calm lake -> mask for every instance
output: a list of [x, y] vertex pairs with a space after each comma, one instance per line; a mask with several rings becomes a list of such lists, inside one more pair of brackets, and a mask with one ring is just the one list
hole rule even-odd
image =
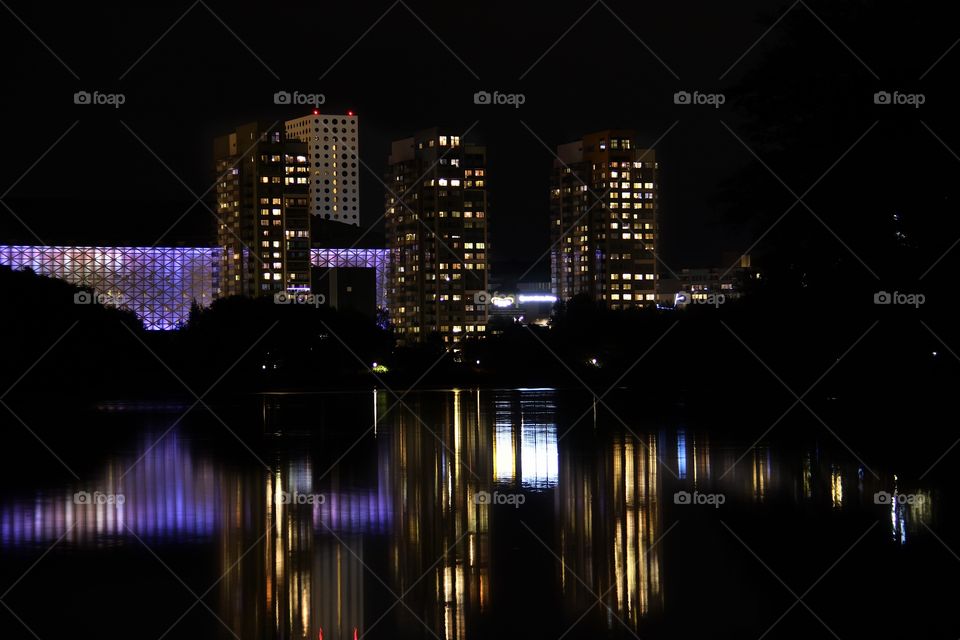
[[[98, 435], [94, 443], [52, 438], [49, 451], [27, 434], [7, 454], [14, 469], [0, 492], [0, 637], [7, 639], [309, 638], [326, 640], [424, 638], [844, 638], [882, 637], [957, 638], [960, 628], [955, 609], [960, 545], [942, 530], [954, 512], [950, 490], [867, 463], [811, 420], [809, 436], [773, 439], [787, 424], [753, 447], [769, 424], [747, 425], [739, 436], [707, 424], [647, 420], [645, 408], [621, 396], [615, 415], [583, 393], [530, 389], [411, 392], [398, 401], [389, 391], [260, 396], [248, 406], [212, 410], [173, 403], [105, 403], [64, 421]], [[3, 428], [20, 434], [24, 427], [6, 415]], [[41, 435], [53, 427], [40, 421], [28, 425]]]

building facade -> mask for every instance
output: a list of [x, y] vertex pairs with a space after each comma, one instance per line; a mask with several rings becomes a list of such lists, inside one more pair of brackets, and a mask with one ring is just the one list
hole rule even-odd
[[242, 295], [255, 296], [281, 292], [311, 292], [310, 250], [311, 246], [311, 221], [317, 218], [359, 226], [359, 195], [357, 117], [353, 114], [337, 115], [315, 113], [275, 125], [259, 122], [244, 125], [214, 141], [214, 156], [218, 180], [216, 189], [218, 221], [217, 244], [223, 248], [218, 296]]
[[321, 219], [359, 226], [359, 156], [358, 117], [352, 112], [342, 115], [322, 114], [317, 111], [309, 115], [285, 122], [286, 138], [300, 141], [308, 145], [307, 152], [309, 157], [310, 175], [308, 192], [310, 212]]
[[[0, 245], [0, 265], [16, 270], [29, 269], [40, 275], [61, 279], [72, 284], [89, 287], [112, 304], [133, 311], [148, 330], [175, 330], [187, 323], [193, 304], [205, 309], [216, 297], [224, 251], [219, 247], [109, 247]], [[387, 283], [387, 249], [314, 248], [309, 251], [312, 268], [333, 274], [341, 270], [352, 272], [365, 271], [373, 281], [373, 291], [356, 291], [363, 300], [356, 302], [342, 299], [346, 306], [385, 307]], [[325, 293], [331, 306], [338, 306], [338, 300]], [[346, 290], [352, 284], [344, 282], [343, 294], [354, 293]]]
[[635, 132], [630, 130], [608, 130], [586, 135], [582, 140], [558, 146], [550, 194], [552, 254], [551, 259], [552, 292], [563, 302], [579, 294], [586, 294], [605, 307], [614, 310], [639, 308], [656, 305], [657, 281], [659, 169], [654, 149], [639, 148]]
[[727, 252], [721, 258], [723, 267], [681, 268], [675, 277], [663, 278], [658, 281], [659, 289], [658, 301], [665, 307], [679, 307], [692, 303], [718, 304], [742, 297], [752, 284], [762, 279], [762, 273], [753, 267], [750, 254], [737, 255]]
[[282, 128], [262, 123], [250, 123], [214, 140], [214, 157], [218, 179], [216, 190], [218, 220], [217, 243], [222, 249], [218, 297], [234, 295], [258, 296], [283, 291], [310, 291], [310, 223], [308, 207], [308, 175], [307, 143], [288, 139]]
[[487, 224], [486, 147], [463, 143], [458, 135], [449, 135], [434, 127], [393, 143], [386, 173], [388, 191], [386, 197], [386, 235], [389, 259], [387, 295], [391, 321], [400, 344], [416, 343], [438, 333], [449, 349], [463, 340], [485, 336], [487, 322], [488, 248]]

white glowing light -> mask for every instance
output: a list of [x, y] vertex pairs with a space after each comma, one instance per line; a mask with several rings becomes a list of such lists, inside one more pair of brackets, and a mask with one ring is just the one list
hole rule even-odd
[[519, 303], [534, 302], [556, 302], [558, 297], [548, 294], [521, 294], [519, 297]]

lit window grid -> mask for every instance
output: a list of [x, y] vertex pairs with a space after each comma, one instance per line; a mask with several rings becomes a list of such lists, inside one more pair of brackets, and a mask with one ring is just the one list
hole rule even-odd
[[[311, 212], [325, 219], [359, 226], [359, 197], [357, 157], [359, 153], [357, 139], [358, 119], [354, 115], [321, 114], [317, 113], [285, 122], [286, 134], [308, 144], [308, 155], [313, 166], [309, 188], [309, 199]], [[346, 158], [336, 158], [345, 154]], [[331, 192], [323, 191], [329, 188]]]

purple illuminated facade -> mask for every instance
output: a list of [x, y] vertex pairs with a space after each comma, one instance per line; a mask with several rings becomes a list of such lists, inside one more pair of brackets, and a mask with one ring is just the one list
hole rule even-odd
[[[192, 303], [205, 307], [213, 301], [217, 287], [221, 249], [216, 247], [93, 247], [0, 245], [0, 264], [17, 270], [30, 269], [38, 274], [93, 288], [99, 294], [108, 296], [122, 307], [131, 310], [141, 319], [148, 330], [174, 330], [187, 322]], [[311, 250], [311, 264], [316, 267], [327, 268], [350, 267], [375, 269], [377, 304], [384, 309], [386, 305], [386, 271], [387, 251], [383, 249], [353, 249], [330, 248]]]
[[172, 330], [186, 322], [193, 301], [202, 306], [208, 306], [214, 298], [220, 249], [212, 248], [40, 246], [2, 245], [0, 249], [0, 263], [17, 270], [30, 269], [38, 274], [93, 288], [96, 292], [117, 301], [119, 306], [133, 311], [149, 330]]
[[314, 267], [327, 268], [369, 268], [375, 270], [377, 307], [381, 309], [387, 309], [387, 275], [388, 249], [322, 248], [312, 248], [311, 253], [311, 262]]

